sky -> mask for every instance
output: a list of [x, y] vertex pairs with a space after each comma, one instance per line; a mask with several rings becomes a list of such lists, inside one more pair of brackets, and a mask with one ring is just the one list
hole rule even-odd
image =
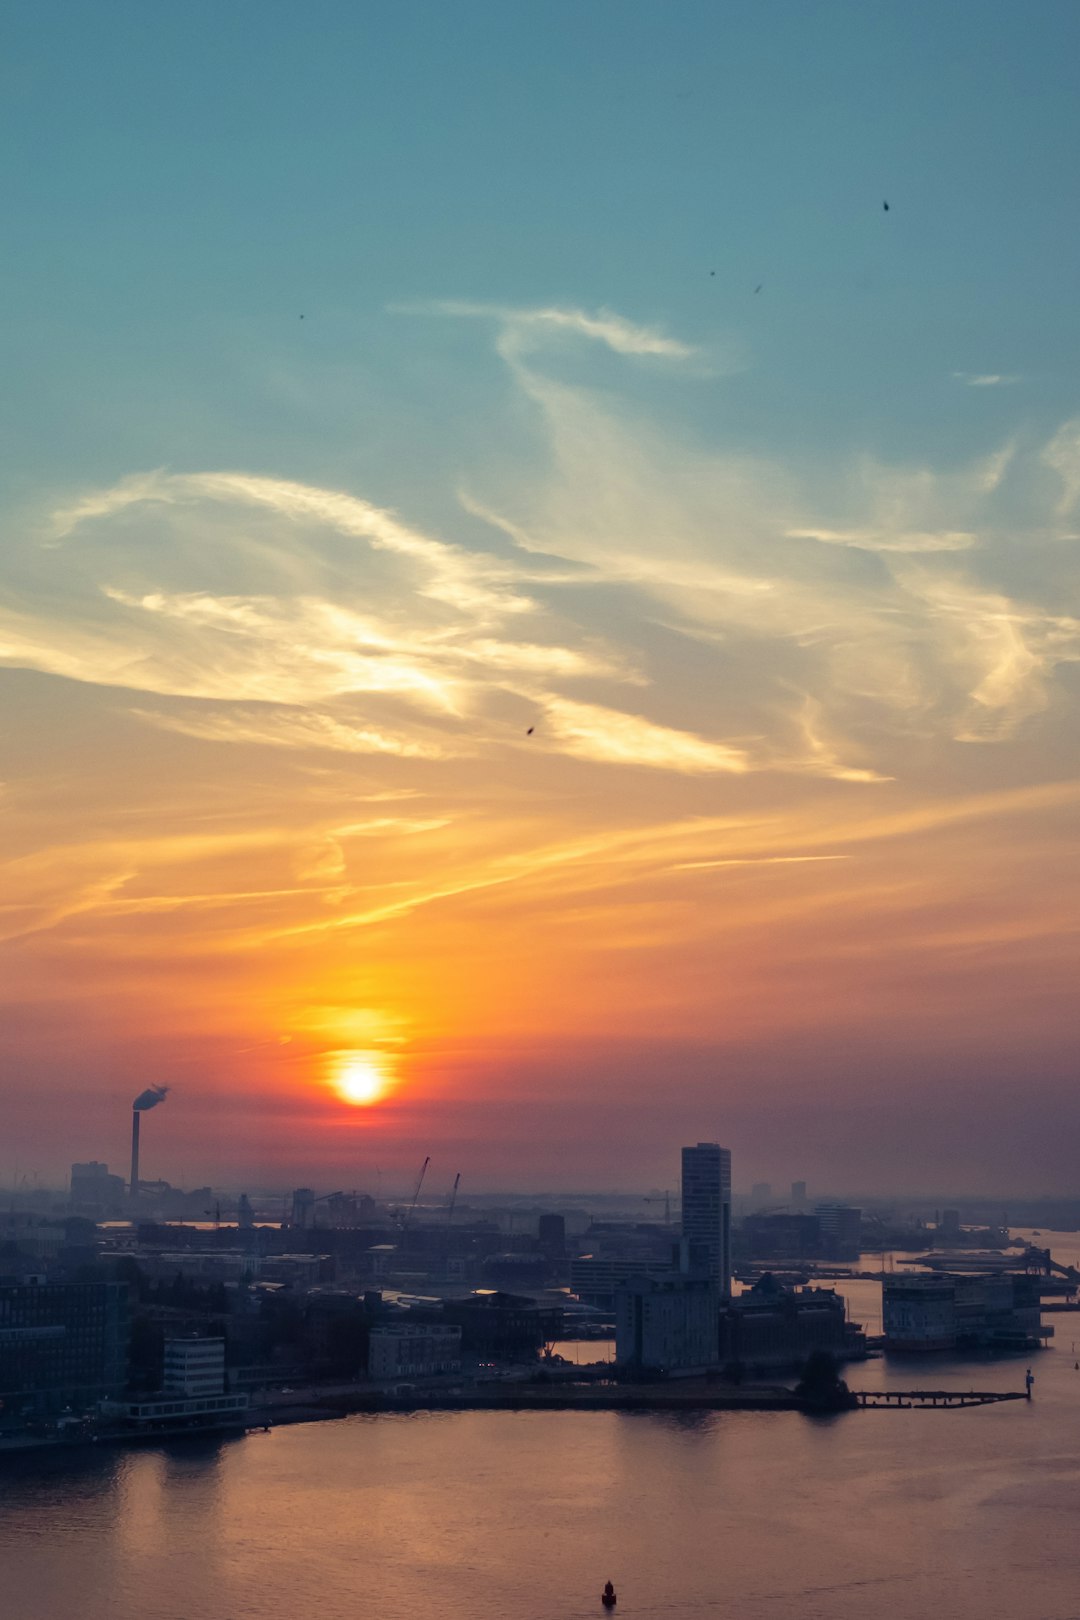
[[433, 1184], [532, 1189], [671, 1187], [682, 1142], [717, 1139], [733, 1149], [736, 1186], [765, 1178], [839, 1192], [1063, 1193], [1076, 1188], [1080, 611], [1079, 12], [1074, 4], [736, 0], [347, 4], [7, 0], [0, 103], [4, 229], [0, 508], [0, 1002], [4, 1156], [0, 1179], [60, 1180], [74, 1158], [125, 1166], [130, 1100], [149, 1083], [172, 1088], [143, 1131], [143, 1175], [218, 1185], [407, 1186], [428, 1153]]

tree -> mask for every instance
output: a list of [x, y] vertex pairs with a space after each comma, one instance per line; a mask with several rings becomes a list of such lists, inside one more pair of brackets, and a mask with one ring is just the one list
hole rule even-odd
[[803, 1366], [799, 1383], [795, 1386], [795, 1393], [808, 1409], [820, 1411], [845, 1410], [857, 1404], [845, 1381], [840, 1378], [837, 1360], [829, 1351], [817, 1350], [810, 1354]]

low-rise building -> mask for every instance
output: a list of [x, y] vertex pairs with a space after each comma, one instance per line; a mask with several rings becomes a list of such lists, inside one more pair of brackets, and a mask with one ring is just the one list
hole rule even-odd
[[374, 1327], [369, 1336], [368, 1373], [374, 1379], [385, 1380], [403, 1377], [427, 1377], [461, 1372], [462, 1329], [458, 1326], [429, 1324], [391, 1323]]
[[247, 1393], [233, 1393], [199, 1397], [185, 1397], [164, 1393], [125, 1400], [115, 1400], [104, 1403], [102, 1415], [114, 1420], [119, 1420], [141, 1430], [152, 1430], [245, 1428], [247, 1424], [249, 1397]]
[[463, 1349], [486, 1359], [499, 1360], [526, 1357], [562, 1335], [563, 1313], [561, 1307], [542, 1304], [528, 1297], [496, 1290], [475, 1293], [463, 1299], [448, 1300], [443, 1303], [443, 1321], [461, 1328]]

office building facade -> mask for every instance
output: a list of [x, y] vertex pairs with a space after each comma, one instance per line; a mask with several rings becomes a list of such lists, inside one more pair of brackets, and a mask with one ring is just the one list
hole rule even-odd
[[120, 1395], [126, 1385], [129, 1312], [128, 1285], [116, 1282], [58, 1283], [36, 1281], [0, 1286], [0, 1427], [70, 1410], [75, 1413], [87, 1412], [103, 1400]]
[[383, 1324], [370, 1331], [368, 1369], [372, 1379], [391, 1379], [402, 1376], [430, 1376], [459, 1373], [461, 1369], [462, 1331], [459, 1325], [401, 1324]]

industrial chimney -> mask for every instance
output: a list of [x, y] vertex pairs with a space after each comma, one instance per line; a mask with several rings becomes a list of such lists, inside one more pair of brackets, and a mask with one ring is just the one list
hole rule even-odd
[[129, 1194], [131, 1203], [136, 1204], [140, 1188], [139, 1166], [141, 1113], [154, 1107], [165, 1099], [169, 1088], [165, 1086], [152, 1086], [140, 1093], [133, 1103], [131, 1160]]

